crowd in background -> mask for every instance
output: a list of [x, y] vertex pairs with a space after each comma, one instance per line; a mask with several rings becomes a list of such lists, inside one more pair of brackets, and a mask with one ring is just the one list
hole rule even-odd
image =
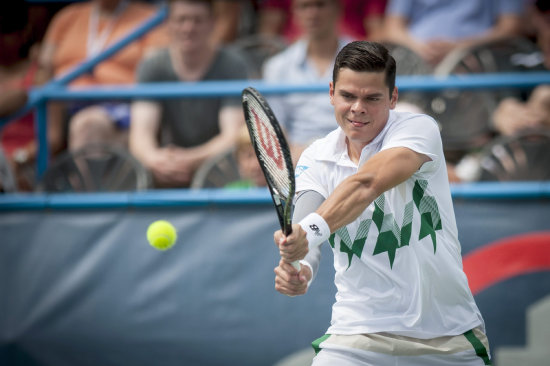
[[[398, 60], [405, 68], [416, 62], [424, 65], [423, 71], [434, 70], [453, 54], [499, 41], [520, 38], [532, 43], [535, 51], [522, 70], [548, 70], [550, 66], [550, 0], [468, 0], [455, 2], [432, 0], [174, 0], [165, 1], [97, 0], [51, 3], [17, 1], [2, 2], [0, 12], [0, 117], [13, 116], [27, 101], [28, 91], [51, 82], [87, 59], [95, 56], [148, 20], [166, 3], [168, 14], [165, 22], [70, 83], [69, 87], [83, 87], [158, 82], [189, 82], [257, 78], [280, 83], [330, 82], [335, 54], [349, 41], [359, 39], [383, 42], [394, 51], [399, 48], [408, 50], [416, 58]], [[126, 151], [151, 173], [153, 188], [191, 188], [197, 171], [209, 161], [223, 154], [236, 161], [239, 178], [225, 183], [228, 188], [264, 185], [244, 129], [244, 118], [238, 97], [200, 98], [139, 99], [130, 101], [50, 102], [48, 106], [48, 142], [51, 163], [60, 157], [80, 150], [91, 144], [105, 144], [117, 146]], [[487, 139], [477, 145], [449, 153], [449, 179], [454, 182], [479, 180], [480, 161], [475, 158], [483, 146], [501, 136], [513, 136], [528, 130], [550, 128], [550, 85], [542, 85], [522, 93], [497, 97], [488, 122], [490, 129]], [[292, 93], [267, 98], [287, 134], [295, 162], [306, 144], [337, 127], [327, 93]], [[18, 191], [36, 191], [40, 183], [36, 173], [37, 144], [33, 110], [0, 127], [2, 154], [15, 177]], [[397, 108], [430, 114], [423, 104], [411, 103], [405, 97]], [[260, 61], [252, 58], [252, 51], [261, 52]], [[252, 43], [253, 51], [243, 46]], [[0, 186], [5, 186], [0, 173]]]

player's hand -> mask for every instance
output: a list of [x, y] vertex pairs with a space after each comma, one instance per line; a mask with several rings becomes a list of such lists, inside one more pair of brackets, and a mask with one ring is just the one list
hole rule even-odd
[[299, 273], [291, 264], [281, 259], [278, 266], [274, 270], [276, 275], [275, 280], [275, 289], [282, 294], [290, 296], [304, 295], [307, 291], [307, 285], [312, 276], [311, 270], [308, 266], [302, 265]]
[[287, 236], [284, 235], [281, 230], [275, 231], [274, 238], [275, 244], [278, 246], [280, 255], [282, 259], [289, 263], [302, 259], [308, 254], [308, 243], [306, 237], [306, 233], [299, 224], [295, 224], [292, 226], [293, 232]]

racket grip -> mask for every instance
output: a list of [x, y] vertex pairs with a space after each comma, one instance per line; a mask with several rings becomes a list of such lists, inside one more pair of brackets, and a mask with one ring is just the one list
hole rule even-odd
[[300, 271], [301, 267], [301, 263], [300, 265], [299, 261], [295, 261], [290, 264], [298, 271]]

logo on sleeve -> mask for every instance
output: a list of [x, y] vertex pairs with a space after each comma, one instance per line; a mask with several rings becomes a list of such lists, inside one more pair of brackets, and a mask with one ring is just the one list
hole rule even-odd
[[295, 169], [295, 177], [298, 178], [305, 170], [309, 169], [309, 166], [301, 165], [297, 165]]

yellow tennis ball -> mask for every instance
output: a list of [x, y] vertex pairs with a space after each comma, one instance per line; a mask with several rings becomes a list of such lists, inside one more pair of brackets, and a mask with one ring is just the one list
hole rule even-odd
[[171, 248], [175, 244], [177, 237], [177, 233], [175, 227], [169, 222], [165, 220], [157, 220], [149, 225], [147, 232], [147, 239], [152, 246], [158, 250], [166, 250]]

